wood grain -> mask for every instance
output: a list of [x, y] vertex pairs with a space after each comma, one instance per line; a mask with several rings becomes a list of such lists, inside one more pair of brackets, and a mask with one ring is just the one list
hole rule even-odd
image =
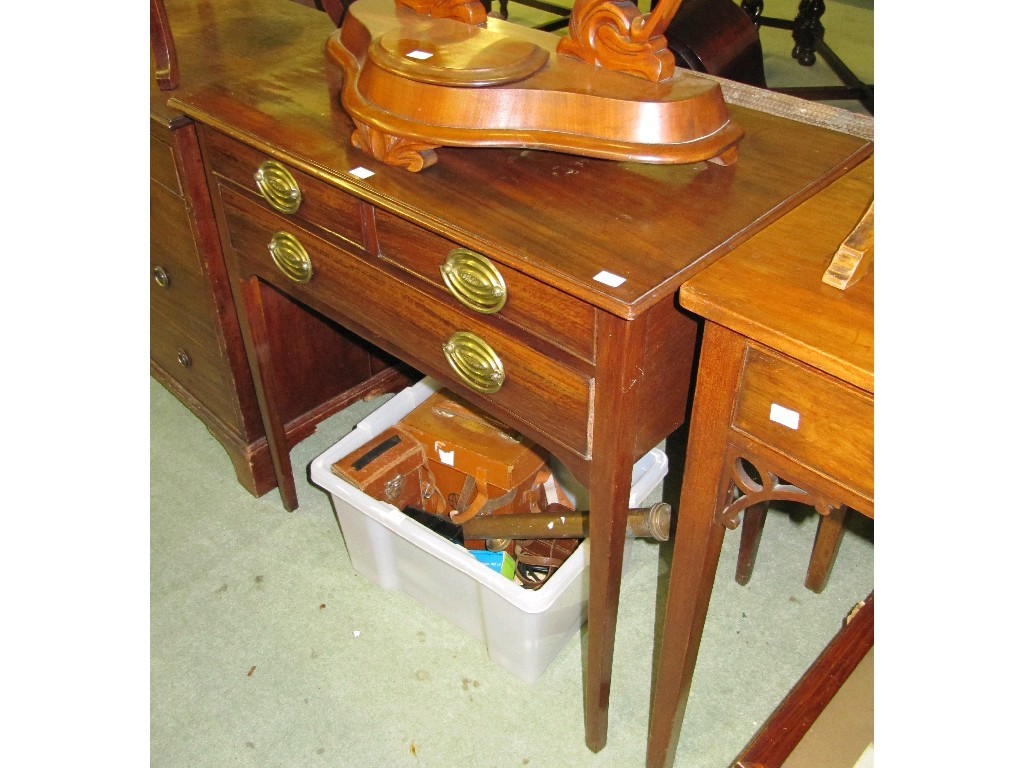
[[[233, 3], [226, 2], [216, 33], [197, 25], [190, 43], [209, 51], [208, 69], [197, 85], [186, 83], [176, 91], [172, 104], [234, 138], [342, 190], [621, 317], [632, 318], [674, 292], [680, 284], [871, 154], [871, 141], [736, 106], [729, 110], [745, 131], [742, 161], [728, 168], [706, 163], [664, 166], [614, 162], [536, 150], [445, 148], [446, 162], [417, 175], [384, 165], [347, 144], [353, 127], [340, 102], [342, 70], [325, 59], [322, 46], [334, 29], [325, 15], [293, 6], [312, 20], [303, 26], [282, 12], [293, 3], [277, 3], [243, 24]], [[602, 270], [627, 278], [616, 288], [593, 281]], [[195, 0], [169, 0], [169, 12], [193, 6]], [[375, 173], [364, 181], [349, 173], [362, 165]], [[264, 27], [277, 22], [275, 44], [269, 45]], [[253, 47], [260, 41], [267, 47], [257, 54]]]
[[[276, 481], [221, 250], [220, 240], [194, 124], [178, 111], [165, 106], [169, 91], [160, 90], [154, 77], [151, 89], [150, 133], [150, 271], [160, 270], [161, 284], [151, 281], [151, 374], [202, 420], [230, 456], [238, 481], [256, 496], [275, 488]], [[285, 427], [282, 439], [290, 446], [311, 434], [317, 421], [365, 395], [402, 387], [409, 381], [408, 372], [391, 368], [394, 361], [332, 323], [286, 303], [280, 306], [283, 328], [292, 327], [300, 341], [279, 335], [270, 342], [289, 353], [279, 357], [284, 379], [302, 383], [288, 386], [280, 406]], [[212, 51], [239, 53], [264, 43], [276, 35], [294, 35], [304, 28], [317, 29], [325, 15], [288, 3], [275, 3], [265, 18], [249, 18], [252, 8], [242, 3], [219, 3], [215, 13], [210, 3], [170, 0], [162, 23], [161, 34], [174, 32], [180, 81], [184, 86], [215, 76], [221, 67]], [[195, 48], [195, 29], [210, 26], [214, 14], [219, 20], [245, 20], [251, 38], [238, 43], [213, 33], [205, 51]]]
[[[682, 70], [670, 77], [675, 62], [660, 35], [661, 56], [651, 52], [653, 42], [626, 42], [630, 54], [614, 44], [612, 60], [597, 61], [586, 54], [587, 45], [566, 48], [571, 39], [496, 20], [478, 27], [455, 20], [412, 14], [388, 0], [358, 0], [350, 7], [340, 30], [327, 39], [327, 56], [346, 71], [342, 103], [362, 134], [355, 137], [365, 148], [368, 135], [437, 146], [497, 146], [542, 148], [591, 157], [657, 163], [694, 162], [713, 159], [725, 165], [734, 161], [743, 130], [730, 116], [717, 83]], [[375, 158], [416, 172], [425, 167], [423, 159], [397, 160], [374, 148]], [[634, 59], [654, 61], [655, 72], [623, 70]], [[601, 7], [591, 21], [614, 36]], [[615, 12], [636, 6], [607, 4]], [[593, 34], [576, 29], [586, 44]], [[431, 151], [425, 162], [433, 164], [435, 157]]]
[[[797, 359], [868, 392], [874, 392], [874, 276], [871, 272], [851, 290], [839, 292], [819, 280], [835, 249], [856, 224], [868, 200], [873, 196], [874, 166], [873, 159], [855, 169], [751, 243], [736, 247], [727, 266], [712, 265], [681, 287], [680, 303], [690, 311], [728, 325], [750, 338]], [[863, 201], [851, 206], [850, 199]]]

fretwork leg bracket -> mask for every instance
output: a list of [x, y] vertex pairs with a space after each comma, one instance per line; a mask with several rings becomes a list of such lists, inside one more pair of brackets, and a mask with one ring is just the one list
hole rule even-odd
[[808, 491], [786, 482], [765, 458], [750, 455], [730, 445], [727, 456], [719, 506], [721, 510], [715, 521], [730, 529], [739, 527], [742, 514], [741, 540], [736, 572], [736, 582], [746, 585], [752, 573], [769, 503], [773, 501], [791, 501], [813, 507], [819, 514], [818, 526], [804, 586], [819, 594], [826, 584], [836, 557], [843, 532], [847, 506], [815, 490]]

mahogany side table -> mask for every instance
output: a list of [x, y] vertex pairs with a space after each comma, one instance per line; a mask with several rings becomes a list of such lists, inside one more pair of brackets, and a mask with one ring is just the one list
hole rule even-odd
[[872, 272], [845, 291], [820, 281], [834, 253], [873, 199], [873, 160], [868, 160], [723, 258], [683, 284], [679, 292], [680, 305], [705, 319], [668, 591], [663, 638], [657, 661], [648, 741], [647, 768], [670, 766], [676, 749], [726, 526], [734, 529], [744, 508], [782, 498], [810, 504], [825, 516], [843, 504], [873, 518], [874, 277]]

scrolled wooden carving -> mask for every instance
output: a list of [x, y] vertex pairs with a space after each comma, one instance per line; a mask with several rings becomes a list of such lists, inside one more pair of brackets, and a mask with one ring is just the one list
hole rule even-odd
[[390, 165], [401, 167], [412, 172], [417, 172], [438, 162], [435, 150], [439, 145], [391, 135], [354, 120], [356, 128], [351, 137], [351, 142], [356, 148], [368, 153], [376, 159]]
[[663, 33], [683, 0], [662, 0], [650, 14], [641, 14], [636, 5], [626, 0], [576, 0], [571, 13], [567, 36], [561, 39], [557, 47], [558, 53], [575, 57], [593, 64], [657, 82], [671, 78], [675, 68], [675, 61]]
[[482, 4], [479, 0], [395, 0], [397, 6], [409, 8], [419, 14], [439, 18], [450, 18], [474, 25], [480, 25], [485, 23], [487, 19], [487, 13]]
[[[785, 500], [813, 506], [820, 515], [826, 516], [839, 507], [840, 503], [817, 492], [809, 492], [781, 480], [778, 475], [763, 459], [742, 455], [734, 446], [730, 446], [726, 464], [730, 473], [724, 480], [724, 507], [716, 516], [716, 522], [734, 530], [739, 525], [740, 515], [746, 508], [763, 502]], [[749, 463], [761, 478], [760, 483], [747, 470], [743, 462]]]

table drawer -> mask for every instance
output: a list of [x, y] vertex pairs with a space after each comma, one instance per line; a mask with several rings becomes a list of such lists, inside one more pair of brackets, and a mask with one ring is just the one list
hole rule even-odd
[[173, 258], [161, 248], [153, 246], [151, 250], [150, 277], [150, 288], [151, 308], [156, 309], [187, 331], [194, 338], [208, 340], [204, 345], [213, 349], [217, 348], [216, 342], [219, 326], [212, 295], [204, 277], [182, 268], [178, 268]]
[[[272, 211], [321, 228], [359, 247], [364, 246], [361, 219], [361, 201], [299, 170], [281, 163], [258, 151], [216, 132], [201, 128], [204, 156], [208, 165], [214, 173], [248, 190], [259, 197], [261, 205]], [[263, 182], [258, 184], [256, 177], [262, 168]]]
[[[422, 371], [463, 382], [463, 391], [473, 391], [584, 457], [589, 457], [591, 426], [593, 380], [590, 369], [580, 370], [555, 360], [505, 331], [493, 317], [439, 302], [432, 291], [420, 290], [368, 255], [341, 250], [291, 221], [266, 212], [262, 207], [223, 185], [220, 189], [232, 249], [244, 260], [240, 267], [241, 276], [251, 273], [278, 285], [298, 299], [399, 354]], [[297, 240], [308, 259], [308, 282], [297, 282], [283, 275], [267, 246], [279, 231]], [[460, 364], [497, 360], [504, 377], [497, 391], [485, 392], [461, 379], [448, 357]], [[488, 348], [493, 360], [477, 346], [476, 339]]]
[[158, 248], [175, 260], [174, 267], [178, 270], [186, 269], [198, 276], [204, 274], [200, 254], [193, 235], [189, 213], [183, 199], [177, 197], [164, 187], [151, 181], [150, 188], [150, 236], [151, 248]]
[[174, 150], [168, 142], [155, 135], [155, 131], [160, 131], [162, 135], [169, 136], [169, 132], [163, 128], [151, 128], [150, 164], [150, 180], [157, 182], [181, 198], [184, 194], [175, 161]]
[[763, 441], [790, 458], [850, 487], [868, 498], [873, 498], [873, 396], [825, 374], [755, 346], [748, 346], [733, 421], [735, 427]]
[[550, 341], [590, 362], [594, 360], [596, 324], [596, 309], [592, 306], [562, 293], [532, 278], [385, 211], [374, 210], [375, 228], [381, 257], [398, 265], [446, 291], [455, 300], [476, 312], [493, 315]]
[[157, 306], [152, 306], [150, 313], [150, 358], [226, 425], [236, 430], [242, 429], [227, 361], [217, 349], [210, 349], [175, 322], [175, 318], [165, 313]]

